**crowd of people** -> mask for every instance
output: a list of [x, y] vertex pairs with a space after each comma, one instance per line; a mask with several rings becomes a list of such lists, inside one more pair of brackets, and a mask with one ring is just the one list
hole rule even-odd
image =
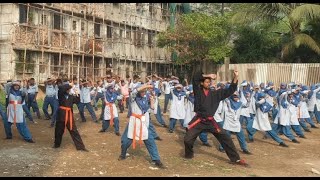
[[[93, 122], [102, 124], [100, 133], [106, 132], [109, 127], [113, 127], [116, 136], [121, 136], [121, 151], [118, 160], [124, 160], [128, 149], [132, 144], [133, 149], [144, 142], [154, 164], [159, 167], [163, 167], [155, 140], [162, 140], [158, 134], [151, 120], [152, 113], [160, 126], [167, 128], [169, 133], [174, 133], [177, 122], [187, 132], [184, 139], [185, 151], [185, 158], [193, 158], [193, 145], [198, 136], [203, 145], [210, 147], [212, 146], [208, 141], [207, 133], [212, 133], [219, 142], [218, 150], [226, 153], [232, 163], [248, 166], [248, 163], [241, 159], [231, 138], [232, 133], [236, 136], [243, 154], [252, 154], [247, 143], [254, 143], [254, 134], [258, 131], [265, 132], [265, 139], [271, 138], [282, 147], [289, 147], [278, 135], [282, 134], [294, 143], [301, 143], [296, 139], [294, 133], [300, 138], [306, 138], [305, 132], [311, 132], [309, 127], [318, 128], [313, 120], [313, 116], [320, 124], [320, 84], [308, 86], [300, 83], [282, 83], [277, 89], [272, 82], [256, 84], [245, 80], [238, 85], [238, 72], [235, 70], [233, 81], [216, 83], [216, 74], [210, 74], [206, 75], [198, 71], [190, 84], [185, 78], [181, 83], [176, 76], [159, 77], [155, 74], [149, 76], [143, 81], [139, 75], [127, 76], [123, 79], [111, 73], [95, 82], [88, 80], [74, 78], [70, 80], [65, 76], [48, 78], [45, 82], [45, 96], [42, 109], [44, 118], [50, 121], [49, 127], [55, 127], [55, 135], [53, 148], [59, 148], [66, 128], [69, 131], [77, 150], [88, 151], [85, 146], [77, 129], [73, 109], [74, 103], [79, 111], [81, 122], [86, 122], [84, 109], [87, 108]], [[14, 124], [25, 141], [31, 143], [35, 142], [27, 125], [26, 118], [31, 122], [37, 123], [31, 112], [31, 107], [38, 119], [42, 119], [38, 103], [38, 86], [33, 78], [27, 80], [19, 81], [8, 80], [4, 87], [6, 98], [6, 112], [0, 106], [0, 111], [3, 121], [6, 139], [12, 139], [11, 125]], [[128, 122], [122, 134], [119, 121], [125, 120], [119, 118], [119, 113], [125, 113], [126, 109]], [[160, 95], [164, 95], [164, 101], [163, 112], [159, 102]], [[101, 114], [97, 114], [99, 100], [102, 104]], [[164, 118], [168, 111], [169, 120]], [[51, 113], [47, 112], [50, 104]]]

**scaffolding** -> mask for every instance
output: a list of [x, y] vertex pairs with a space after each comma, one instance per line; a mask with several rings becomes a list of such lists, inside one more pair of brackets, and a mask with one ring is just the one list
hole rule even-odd
[[[156, 47], [156, 37], [159, 32], [167, 30], [170, 24], [170, 16], [169, 3], [13, 3], [11, 4], [1, 4], [0, 19], [0, 49], [6, 49], [6, 55], [0, 51], [1, 59], [0, 69], [2, 82], [8, 79], [21, 79], [33, 77], [40, 83], [52, 75], [59, 76], [66, 73], [69, 77], [88, 78], [95, 80], [111, 72], [123, 78], [127, 75], [139, 74], [143, 77], [155, 72], [161, 76], [170, 75], [181, 75], [187, 71], [185, 66], [176, 66], [172, 63], [169, 50], [165, 48]], [[177, 4], [177, 15], [183, 10], [182, 5]], [[12, 9], [7, 12], [6, 16], [4, 9]], [[6, 72], [2, 66], [8, 66]]]

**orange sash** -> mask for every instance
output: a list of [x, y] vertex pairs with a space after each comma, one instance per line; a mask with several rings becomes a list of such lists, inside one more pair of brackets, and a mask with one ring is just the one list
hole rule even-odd
[[62, 106], [59, 107], [59, 108], [66, 111], [65, 114], [65, 126], [64, 133], [67, 125], [67, 122], [70, 121], [70, 130], [72, 130], [73, 117], [72, 114], [71, 108]]
[[114, 122], [113, 106], [113, 103], [106, 102], [105, 105], [109, 107], [110, 109], [110, 117], [111, 115], [110, 120], [110, 126], [113, 126]]
[[[16, 114], [16, 105], [21, 104], [23, 103], [16, 101], [11, 101], [8, 103], [13, 104], [14, 108], [14, 126], [16, 126], [16, 117], [17, 119]], [[9, 115], [9, 110], [8, 112], [8, 117]]]
[[[141, 148], [142, 142], [142, 123], [141, 119], [143, 115], [139, 115], [139, 114], [132, 113], [131, 116], [135, 117], [135, 118], [140, 120], [140, 131], [139, 142]], [[135, 140], [136, 134], [136, 121], [134, 124], [133, 140], [133, 149], [135, 149], [136, 145], [136, 138]]]

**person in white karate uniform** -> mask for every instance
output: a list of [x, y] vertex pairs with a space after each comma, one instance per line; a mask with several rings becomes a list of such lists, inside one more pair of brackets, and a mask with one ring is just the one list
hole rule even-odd
[[114, 126], [116, 136], [120, 136], [119, 127], [119, 117], [117, 108], [115, 104], [115, 100], [116, 101], [122, 100], [123, 97], [117, 91], [116, 93], [115, 87], [113, 84], [109, 84], [105, 92], [105, 98], [104, 105], [105, 103], [104, 114], [102, 124], [102, 129], [98, 132], [106, 132], [106, 131], [109, 127], [110, 126]]
[[294, 88], [296, 89], [292, 89], [292, 91], [288, 96], [289, 107], [290, 117], [290, 124], [292, 129], [296, 134], [297, 135], [301, 138], [305, 138], [304, 134], [302, 130], [298, 119], [298, 115], [299, 111], [298, 112], [298, 107], [300, 100], [300, 96], [299, 91], [302, 89], [298, 87]]
[[33, 143], [34, 143], [31, 133], [27, 125], [23, 112], [22, 104], [24, 100], [26, 94], [24, 93], [20, 90], [21, 84], [21, 83], [17, 81], [13, 81], [10, 88], [9, 87], [8, 98], [7, 117], [3, 117], [5, 118], [3, 121], [6, 134], [6, 139], [12, 139], [13, 135], [12, 134], [11, 127], [12, 125], [16, 126], [17, 129], [19, 133], [23, 138], [26, 142]]
[[308, 86], [302, 86], [301, 93], [301, 99], [298, 106], [298, 118], [300, 126], [307, 132], [311, 132], [306, 123], [307, 122], [311, 124], [311, 128], [313, 124], [314, 127], [315, 126], [312, 121], [310, 115], [308, 111], [307, 100], [308, 102], [308, 96], [310, 92]]
[[279, 100], [279, 111], [274, 121], [275, 124], [278, 124], [279, 129], [280, 127], [280, 132], [282, 133], [293, 142], [295, 143], [299, 143], [295, 138], [292, 133], [291, 130], [291, 123], [290, 125], [291, 118], [291, 114], [289, 109], [288, 94], [292, 94], [292, 90], [287, 90], [289, 91], [283, 91], [281, 95], [280, 93]]
[[[311, 91], [308, 96], [308, 101], [307, 106], [308, 104], [308, 110], [311, 117], [311, 119], [315, 116], [318, 123], [320, 123], [320, 95], [319, 97], [320, 90], [320, 86], [312, 85], [311, 85], [310, 89]], [[319, 85], [318, 83], [317, 85]], [[315, 128], [314, 126], [313, 128]]]
[[286, 147], [288, 147], [283, 141], [272, 128], [269, 120], [268, 113], [272, 108], [272, 106], [267, 102], [266, 95], [265, 93], [258, 93], [256, 97], [256, 114], [255, 118], [253, 122], [253, 128], [259, 131], [262, 131], [267, 133], [272, 139], [278, 143], [279, 143], [279, 146]]
[[183, 125], [185, 117], [185, 98], [187, 94], [183, 89], [183, 87], [181, 84], [177, 84], [171, 91], [172, 95], [172, 99], [170, 109], [170, 117], [169, 132], [172, 133], [173, 133], [176, 123], [176, 122], [178, 119], [182, 128], [183, 126]]
[[252, 105], [251, 106], [252, 102], [252, 92], [250, 89], [250, 85], [247, 81], [243, 81], [243, 82], [240, 86], [239, 91], [240, 97], [240, 101], [241, 101], [243, 105], [240, 111], [240, 121], [241, 125], [246, 124], [246, 130], [249, 137], [249, 142], [253, 142], [253, 139], [250, 138], [251, 134], [255, 132], [254, 131], [252, 127], [253, 121], [252, 115], [250, 113]]
[[243, 153], [248, 154], [253, 154], [248, 150], [247, 146], [243, 130], [242, 130], [240, 122], [240, 118], [241, 108], [243, 105], [239, 98], [239, 93], [237, 90], [235, 93], [228, 98], [223, 101], [225, 101], [224, 112], [224, 120], [223, 129], [227, 130], [227, 134], [231, 135], [230, 131], [236, 133], [236, 135]]
[[[227, 102], [223, 101], [220, 101], [219, 105], [216, 112], [215, 113], [213, 117], [215, 121], [216, 121], [220, 128], [223, 128], [224, 121], [222, 117], [224, 117], [224, 108], [222, 108], [226, 105], [225, 103]], [[225, 152], [225, 151], [221, 144], [219, 142], [218, 150], [221, 152]], [[217, 90], [221, 88], [221, 85], [220, 88], [218, 83], [218, 88]]]
[[[252, 121], [252, 123], [250, 131], [247, 131], [248, 135], [249, 142], [253, 142], [254, 140], [254, 138], [253, 137], [256, 131], [257, 130], [252, 127], [253, 125], [253, 123], [255, 119], [256, 113], [256, 100], [259, 90], [259, 85], [255, 84], [256, 85], [252, 85], [252, 92], [250, 101], [251, 101], [249, 109], [250, 114]], [[248, 128], [248, 125], [247, 126]]]
[[84, 115], [84, 108], [86, 107], [88, 110], [91, 116], [92, 120], [96, 123], [98, 123], [98, 121], [92, 105], [91, 104], [91, 97], [90, 93], [93, 87], [92, 86], [92, 82], [90, 81], [83, 80], [81, 84], [80, 85], [80, 102], [78, 108], [79, 106], [79, 111], [82, 122], [86, 122], [86, 119]]
[[121, 153], [118, 160], [125, 160], [126, 156], [127, 149], [133, 144], [133, 149], [137, 148], [136, 147], [136, 141], [138, 140], [141, 147], [142, 140], [146, 146], [151, 157], [152, 162], [157, 166], [164, 169], [164, 166], [160, 160], [160, 158], [156, 143], [150, 129], [149, 123], [150, 119], [149, 117], [150, 115], [149, 111], [153, 109], [154, 101], [153, 103], [154, 99], [151, 95], [150, 99], [146, 97], [146, 89], [154, 87], [151, 85], [144, 85], [138, 84], [132, 91], [130, 97], [132, 111], [130, 117], [129, 122], [127, 125], [121, 138]]

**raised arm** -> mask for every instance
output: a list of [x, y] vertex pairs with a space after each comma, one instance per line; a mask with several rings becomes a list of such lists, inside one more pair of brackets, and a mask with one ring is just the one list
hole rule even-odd
[[201, 71], [197, 71], [199, 72], [196, 72], [192, 80], [193, 88], [193, 90], [195, 94], [199, 94], [200, 90], [200, 82], [203, 78], [203, 72]]
[[314, 90], [314, 92], [315, 94], [320, 91], [320, 87], [318, 87], [318, 88]]
[[160, 77], [156, 74], [154, 74], [156, 77], [157, 78], [161, 81], [163, 81], [163, 78]]
[[234, 71], [234, 76], [232, 81], [229, 87], [230, 88], [224, 89], [220, 89], [216, 91], [214, 91], [212, 92], [217, 94], [215, 95], [217, 95], [219, 100], [221, 101], [221, 100], [225, 99], [230, 96], [237, 90], [238, 80], [239, 73], [238, 71]]
[[188, 80], [186, 79], [184, 79], [186, 83], [186, 86], [189, 86]]
[[171, 79], [177, 79], [178, 81], [179, 78], [175, 76], [173, 76], [172, 74]]
[[247, 100], [244, 93], [243, 92], [243, 87], [238, 88], [240, 89], [240, 94], [239, 92], [240, 96], [240, 100], [243, 104], [247, 104]]
[[131, 100], [134, 100], [139, 91], [149, 88], [153, 88], [153, 86], [152, 85], [148, 85], [146, 84], [136, 89], [133, 89], [131, 93]]
[[258, 101], [256, 101], [256, 106], [259, 107], [260, 107], [260, 105], [266, 102], [266, 99], [264, 98]]
[[151, 79], [151, 75], [150, 75], [146, 77], [147, 81], [150, 81]]
[[281, 102], [283, 98], [287, 96], [288, 92], [291, 91], [290, 89], [289, 91], [283, 92], [279, 97], [279, 102]]

